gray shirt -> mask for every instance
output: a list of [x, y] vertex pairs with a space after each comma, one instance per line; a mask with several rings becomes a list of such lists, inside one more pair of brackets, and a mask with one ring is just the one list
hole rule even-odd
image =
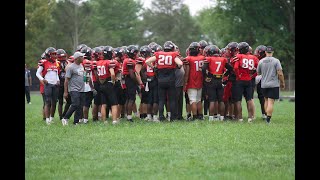
[[30, 86], [29, 81], [30, 76], [31, 78], [30, 70], [25, 69], [25, 86]]
[[258, 64], [257, 71], [258, 74], [261, 74], [261, 88], [269, 88], [280, 87], [280, 85], [278, 77], [277, 70], [282, 70], [282, 68], [281, 64], [279, 60], [273, 57], [266, 57], [262, 59], [261, 59]]
[[178, 67], [175, 71], [175, 79], [176, 77], [175, 82], [175, 87], [182, 87], [184, 84], [184, 77], [185, 71], [183, 67], [182, 66], [179, 70]]
[[68, 92], [74, 91], [83, 92], [84, 92], [85, 88], [84, 75], [84, 68], [82, 64], [78, 65], [74, 63], [73, 63], [68, 66], [65, 76], [66, 78], [70, 78], [68, 85]]

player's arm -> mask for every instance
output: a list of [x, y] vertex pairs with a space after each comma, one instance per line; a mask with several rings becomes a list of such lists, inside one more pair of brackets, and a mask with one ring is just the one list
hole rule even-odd
[[280, 81], [280, 85], [281, 89], [284, 89], [285, 87], [284, 75], [282, 69], [278, 69], [277, 71], [278, 77]]
[[146, 64], [153, 69], [154, 67], [152, 64], [155, 60], [156, 62], [156, 58], [157, 57], [153, 56], [149, 58], [145, 61]]
[[36, 75], [38, 78], [41, 84], [42, 82], [43, 85], [47, 84], [47, 80], [46, 80], [42, 77], [41, 73], [43, 70], [43, 66], [39, 66], [37, 70]]
[[186, 59], [184, 62], [184, 68], [185, 72], [184, 77], [184, 84], [186, 85], [188, 82], [190, 67], [189, 68], [189, 63]]
[[209, 65], [209, 63], [206, 58], [203, 62], [202, 71], [203, 77], [206, 73]]
[[183, 63], [180, 58], [177, 57], [176, 56], [174, 60], [180, 70], [181, 66], [182, 68]]

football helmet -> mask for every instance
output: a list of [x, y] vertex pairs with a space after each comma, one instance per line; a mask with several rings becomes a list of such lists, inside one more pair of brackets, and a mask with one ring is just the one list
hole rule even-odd
[[261, 59], [265, 57], [266, 56], [265, 52], [266, 50], [266, 46], [264, 45], [261, 45], [257, 46], [254, 52], [254, 55], [259, 59]]
[[242, 54], [247, 54], [245, 53], [249, 52], [249, 44], [246, 42], [240, 42], [238, 45], [239, 53]]

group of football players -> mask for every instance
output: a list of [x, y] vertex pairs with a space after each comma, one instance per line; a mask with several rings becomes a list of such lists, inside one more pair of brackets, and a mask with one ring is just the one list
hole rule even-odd
[[[241, 100], [244, 96], [246, 102], [248, 114], [248, 122], [252, 123], [255, 118], [254, 92], [256, 88], [261, 107], [262, 119], [266, 118], [264, 107], [264, 98], [261, 91], [261, 83], [257, 77], [256, 70], [259, 60], [265, 57], [266, 46], [262, 45], [257, 46], [254, 52], [247, 42], [230, 42], [226, 47], [219, 49], [216, 45], [208, 44], [204, 39], [199, 42], [192, 42], [186, 50], [186, 58], [181, 55], [179, 47], [171, 41], [166, 41], [163, 46], [153, 42], [144, 46], [131, 45], [114, 48], [110, 46], [100, 46], [91, 48], [84, 44], [78, 45], [76, 52], [81, 52], [85, 58], [82, 62], [83, 70], [83, 80], [87, 87], [85, 91], [86, 101], [82, 103], [83, 109], [80, 119], [73, 124], [88, 123], [89, 108], [92, 107], [92, 121], [100, 121], [107, 122], [108, 117], [112, 115], [112, 123], [116, 124], [122, 119], [133, 122], [133, 112], [138, 111], [141, 120], [156, 122], [182, 120], [192, 121], [197, 120], [205, 120], [204, 115], [208, 115], [208, 121], [221, 121], [228, 120], [243, 121]], [[57, 49], [50, 47], [44, 51], [39, 61], [36, 75], [40, 81], [40, 91], [43, 97], [43, 119], [49, 124], [53, 123], [57, 101], [60, 120], [64, 117], [72, 102], [70, 96], [64, 97], [64, 86], [66, 70], [69, 64], [74, 62], [74, 57], [68, 55], [64, 49]], [[183, 118], [182, 95], [184, 91], [187, 117]], [[140, 105], [136, 106], [136, 97], [140, 97]], [[166, 114], [163, 113], [166, 108]]]

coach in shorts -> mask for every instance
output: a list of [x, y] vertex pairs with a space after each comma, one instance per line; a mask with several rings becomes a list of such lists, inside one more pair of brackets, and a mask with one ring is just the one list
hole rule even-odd
[[273, 54], [274, 50], [272, 46], [267, 46], [265, 53], [266, 53], [266, 57], [265, 57], [259, 61], [257, 69], [257, 74], [262, 76], [261, 83], [262, 93], [263, 93], [265, 100], [264, 106], [266, 111], [267, 117], [266, 122], [270, 123], [271, 118], [273, 111], [273, 107], [275, 99], [279, 99], [279, 85], [283, 90], [285, 87], [284, 77], [281, 64], [279, 60], [279, 59], [273, 57]]

